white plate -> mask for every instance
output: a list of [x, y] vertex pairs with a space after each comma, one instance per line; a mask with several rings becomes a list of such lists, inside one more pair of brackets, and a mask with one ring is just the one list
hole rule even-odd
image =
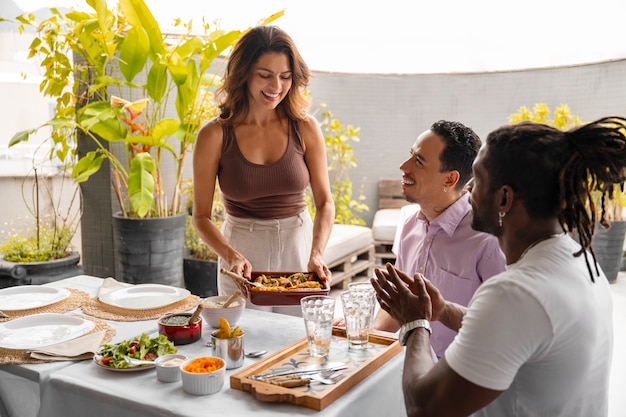
[[100, 301], [106, 304], [117, 307], [134, 310], [141, 310], [152, 309], [166, 306], [184, 299], [191, 294], [188, 290], [180, 288], [157, 284], [141, 284], [115, 290], [99, 297]]
[[61, 314], [45, 313], [47, 314], [37, 314], [24, 317], [0, 324], [0, 347], [11, 349], [34, 349], [48, 346], [74, 339], [85, 334], [90, 331], [95, 327], [95, 323], [91, 321], [67, 315]]
[[69, 290], [62, 288], [57, 288], [46, 286], [34, 285], [19, 286], [11, 287], [0, 290], [0, 310], [21, 310], [37, 308], [49, 305], [64, 300], [72, 294]]
[[105, 364], [101, 364], [101, 359], [96, 359], [98, 358], [94, 357], [93, 360], [95, 364], [102, 368], [110, 371], [121, 372], [132, 372], [155, 368], [156, 365], [152, 364], [153, 365], [142, 365], [126, 368], [114, 368]]

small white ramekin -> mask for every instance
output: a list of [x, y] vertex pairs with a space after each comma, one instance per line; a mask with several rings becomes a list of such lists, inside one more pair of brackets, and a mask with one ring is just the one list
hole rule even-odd
[[226, 369], [224, 360], [221, 358], [212, 358], [221, 361], [222, 366], [218, 370], [201, 373], [188, 372], [184, 368], [193, 361], [200, 358], [191, 358], [182, 363], [180, 366], [182, 381], [182, 386], [184, 391], [190, 394], [197, 395], [202, 395], [213, 394], [221, 390], [225, 381], [225, 371]]
[[[169, 354], [157, 358], [155, 361], [156, 369], [157, 379], [162, 382], [167, 382], [167, 383], [179, 381], [181, 379], [181, 375], [180, 364], [188, 359], [187, 356], [179, 354]], [[175, 365], [173, 362], [178, 360], [178, 361], [183, 361]]]

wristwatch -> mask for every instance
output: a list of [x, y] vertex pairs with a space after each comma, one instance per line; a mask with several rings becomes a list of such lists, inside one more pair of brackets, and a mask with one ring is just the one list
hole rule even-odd
[[429, 334], [432, 334], [432, 330], [429, 321], [425, 319], [416, 319], [418, 320], [411, 321], [406, 323], [401, 326], [398, 339], [401, 346], [405, 346], [407, 341], [408, 337], [413, 330], [417, 328], [424, 328], [428, 330]]

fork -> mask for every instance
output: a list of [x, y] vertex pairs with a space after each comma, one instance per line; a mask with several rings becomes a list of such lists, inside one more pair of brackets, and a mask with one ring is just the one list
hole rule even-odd
[[345, 376], [344, 373], [341, 373], [334, 375], [337, 371], [333, 370], [324, 370], [320, 372], [308, 375], [306, 377], [314, 381], [322, 383], [322, 384], [331, 385], [335, 384]]
[[124, 359], [128, 364], [136, 366], [147, 365], [154, 365], [155, 363], [154, 361], [142, 360], [130, 357], [125, 355]]

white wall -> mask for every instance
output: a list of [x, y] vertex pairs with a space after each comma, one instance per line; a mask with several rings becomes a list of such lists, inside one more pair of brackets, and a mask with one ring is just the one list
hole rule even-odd
[[[316, 72], [310, 87], [314, 103], [325, 102], [328, 110], [343, 123], [361, 127], [360, 142], [353, 145], [358, 166], [349, 173], [355, 187], [363, 184], [370, 211], [364, 217], [370, 225], [378, 205], [378, 179], [383, 178], [400, 178], [399, 165], [405, 160], [416, 137], [438, 119], [456, 120], [470, 126], [483, 138], [495, 128], [508, 123], [508, 116], [524, 105], [530, 107], [539, 102], [544, 102], [553, 110], [562, 103], [570, 105], [572, 113], [587, 121], [610, 115], [626, 116], [626, 59], [578, 66], [519, 71], [453, 74], [349, 74]], [[431, 59], [418, 54], [412, 59]]]
[[[44, 98], [38, 89], [41, 79], [41, 71], [36, 61], [27, 60], [28, 46], [33, 38], [27, 34], [21, 35], [14, 32], [0, 32], [0, 98], [0, 127], [0, 202], [0, 242], [5, 234], [15, 230], [24, 233], [34, 224], [31, 212], [34, 206], [32, 200], [33, 166], [37, 166], [43, 182], [52, 192], [62, 208], [61, 214], [74, 216], [80, 208], [80, 202], [76, 202], [70, 213], [67, 208], [76, 188], [69, 179], [64, 180], [60, 177], [45, 177], [57, 171], [56, 166], [48, 161], [49, 147], [40, 145], [48, 138], [50, 129], [45, 128], [33, 136], [29, 142], [8, 148], [9, 142], [15, 133], [37, 127], [47, 121], [53, 113], [53, 101]], [[41, 212], [44, 217], [52, 215], [53, 211], [50, 200], [41, 197]], [[75, 248], [80, 249], [80, 227], [72, 243]]]

